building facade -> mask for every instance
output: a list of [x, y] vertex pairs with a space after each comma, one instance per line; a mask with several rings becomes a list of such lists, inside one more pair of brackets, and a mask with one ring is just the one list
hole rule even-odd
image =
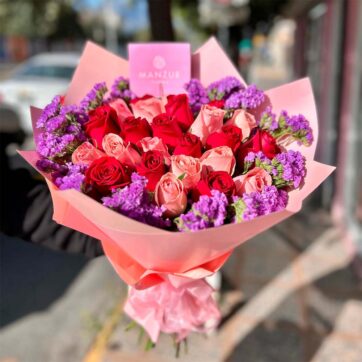
[[294, 68], [296, 77], [309, 76], [312, 81], [319, 113], [320, 127], [320, 136], [317, 153], [317, 159], [325, 163], [336, 165], [337, 169], [333, 176], [323, 185], [317, 199], [324, 207], [331, 209], [334, 219], [343, 229], [351, 251], [356, 252], [362, 255], [362, 71], [362, 0], [296, 0], [291, 2], [287, 10], [287, 14], [295, 19], [296, 25], [294, 56]]

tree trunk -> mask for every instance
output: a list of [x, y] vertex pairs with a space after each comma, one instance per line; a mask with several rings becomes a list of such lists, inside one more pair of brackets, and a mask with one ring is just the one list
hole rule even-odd
[[174, 41], [174, 33], [172, 24], [171, 9], [171, 0], [148, 0], [149, 16], [151, 28], [152, 41]]

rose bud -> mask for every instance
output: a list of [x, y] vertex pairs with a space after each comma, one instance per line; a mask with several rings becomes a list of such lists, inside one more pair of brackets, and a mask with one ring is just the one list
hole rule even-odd
[[186, 189], [190, 189], [197, 184], [200, 179], [201, 175], [201, 164], [199, 159], [194, 158], [190, 156], [180, 155], [172, 155], [171, 158], [171, 172], [177, 177], [182, 177], [181, 181], [184, 185]]
[[173, 174], [169, 172], [162, 176], [157, 185], [155, 189], [155, 200], [158, 206], [163, 206], [166, 210], [163, 216], [172, 218], [177, 216], [181, 214], [186, 208], [187, 204], [187, 198], [183, 183]]
[[110, 106], [116, 111], [120, 124], [128, 117], [132, 117], [133, 115], [125, 101], [122, 99], [116, 99], [109, 103]]
[[168, 151], [167, 146], [165, 146], [163, 142], [160, 138], [156, 137], [146, 137], [139, 141], [138, 145], [142, 150], [144, 152], [151, 151], [153, 150], [161, 152], [163, 154], [166, 164], [169, 165], [170, 163], [170, 157], [171, 157]]
[[200, 159], [204, 174], [204, 171], [224, 171], [232, 175], [235, 169], [235, 158], [232, 151], [230, 147], [224, 146], [219, 146], [221, 147], [214, 148], [205, 152]]
[[199, 137], [190, 133], [185, 133], [181, 138], [173, 153], [175, 155], [184, 155], [191, 156], [196, 158], [200, 158], [202, 154], [202, 146], [201, 141]]
[[163, 113], [164, 114], [160, 114], [154, 118], [151, 125], [154, 137], [159, 137], [169, 148], [173, 149], [178, 145], [179, 140], [182, 136], [182, 132], [177, 123], [174, 119], [169, 117], [167, 114]]
[[209, 102], [208, 105], [211, 106], [222, 109], [224, 108], [225, 102], [224, 100], [213, 100]]
[[167, 103], [165, 107], [167, 115], [175, 119], [182, 131], [186, 132], [194, 121], [193, 115], [191, 109], [189, 105], [188, 96], [185, 94], [180, 94], [178, 95], [171, 95], [167, 96]]
[[79, 145], [73, 153], [72, 156], [72, 162], [75, 164], [84, 164], [88, 165], [90, 164], [95, 160], [104, 156], [106, 155], [101, 151], [96, 148], [89, 142], [84, 142], [83, 144]]
[[242, 135], [240, 128], [232, 125], [222, 126], [221, 132], [216, 132], [209, 135], [206, 141], [206, 148], [208, 149], [215, 148], [221, 146], [227, 146], [231, 148], [235, 152], [241, 143]]
[[201, 180], [198, 183], [193, 190], [192, 195], [193, 200], [197, 201], [201, 195], [206, 195], [211, 196], [211, 190], [217, 190], [225, 194], [229, 198], [234, 195], [236, 191], [236, 187], [234, 181], [230, 175], [230, 174], [224, 171], [213, 171], [208, 174], [203, 176]]
[[131, 102], [131, 106], [133, 113], [135, 117], [140, 117], [146, 119], [148, 123], [152, 122], [153, 118], [162, 113], [165, 113], [165, 107], [160, 99], [147, 95], [143, 97], [136, 99]]
[[274, 158], [277, 154], [281, 152], [280, 148], [277, 144], [276, 139], [270, 134], [266, 131], [260, 131], [260, 136], [261, 150], [264, 154], [264, 155], [270, 159]]
[[223, 119], [226, 112], [223, 110], [207, 105], [203, 105], [196, 119], [189, 129], [189, 132], [199, 137], [203, 145], [205, 144], [207, 138], [210, 134], [215, 132], [220, 131], [223, 125]]
[[251, 113], [249, 113], [243, 109], [238, 109], [234, 111], [232, 118], [225, 123], [225, 125], [233, 125], [238, 127], [242, 130], [242, 134], [243, 140], [249, 137], [252, 129], [256, 127], [257, 126], [255, 118]]
[[130, 183], [131, 179], [130, 175], [132, 170], [128, 166], [123, 164], [113, 157], [105, 156], [98, 159], [94, 160], [85, 173], [85, 183], [91, 187], [90, 194], [94, 197], [98, 199], [103, 196], [108, 195], [112, 189], [121, 188], [125, 187]]
[[131, 142], [135, 144], [139, 141], [144, 138], [152, 135], [152, 130], [148, 122], [143, 118], [137, 118], [133, 117], [127, 117], [122, 124], [122, 136], [125, 142]]
[[142, 155], [141, 163], [136, 167], [137, 171], [141, 176], [145, 176], [148, 180], [147, 189], [152, 192], [154, 191], [157, 183], [164, 174], [166, 173], [167, 169], [165, 163], [164, 158], [161, 152], [157, 151], [148, 151]]
[[241, 196], [245, 193], [260, 192], [265, 188], [263, 187], [272, 185], [272, 177], [263, 168], [255, 167], [244, 175], [237, 176], [233, 179], [235, 183], [236, 187], [236, 194]]
[[91, 139], [95, 147], [102, 150], [102, 142], [103, 138], [106, 134], [111, 133], [119, 134], [121, 130], [120, 123], [118, 119], [116, 111], [111, 107], [107, 104], [100, 106], [89, 112], [89, 120], [85, 123], [84, 127], [86, 135]]
[[133, 144], [124, 142], [122, 138], [115, 134], [110, 133], [106, 135], [103, 139], [102, 145], [105, 152], [108, 156], [114, 157], [122, 163], [132, 166], [134, 169], [141, 161], [141, 156]]
[[237, 163], [239, 168], [243, 170], [244, 164], [244, 160], [248, 153], [251, 152], [258, 153], [256, 152], [262, 151], [266, 157], [270, 159], [274, 158], [277, 154], [281, 152], [281, 151], [277, 144], [275, 139], [268, 132], [257, 129], [255, 133], [251, 136], [249, 140], [241, 144], [236, 155]]

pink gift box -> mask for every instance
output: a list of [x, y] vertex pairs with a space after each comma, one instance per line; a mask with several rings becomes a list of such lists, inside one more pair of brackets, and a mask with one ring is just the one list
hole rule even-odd
[[184, 85], [190, 80], [191, 74], [191, 55], [190, 44], [186, 43], [132, 43], [128, 45], [129, 61], [129, 68], [130, 88], [139, 97], [148, 94], [155, 96], [161, 96], [169, 94], [173, 94], [184, 93]]

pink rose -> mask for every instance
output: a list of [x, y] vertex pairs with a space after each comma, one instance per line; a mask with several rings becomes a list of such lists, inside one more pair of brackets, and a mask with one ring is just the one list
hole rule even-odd
[[152, 151], [153, 150], [161, 152], [163, 154], [165, 161], [165, 162], [168, 166], [170, 163], [170, 157], [171, 157], [168, 151], [167, 147], [160, 138], [156, 137], [146, 137], [139, 141], [138, 145], [143, 151], [144, 152]]
[[171, 157], [171, 172], [177, 177], [183, 175], [182, 182], [186, 189], [190, 189], [197, 184], [201, 177], [201, 165], [200, 160], [190, 156], [182, 155], [175, 155]]
[[243, 140], [249, 137], [252, 129], [256, 127], [256, 121], [254, 116], [243, 109], [237, 109], [234, 113], [231, 119], [226, 122], [225, 125], [234, 125], [238, 127], [242, 130], [242, 140]]
[[161, 99], [160, 99], [153, 97], [147, 97], [149, 98], [140, 99], [137, 101], [133, 103], [131, 103], [131, 105], [133, 112], [135, 118], [139, 117], [144, 118], [149, 122], [147, 123], [152, 123], [153, 118], [162, 113], [165, 113], [165, 107]]
[[187, 198], [183, 183], [172, 173], [168, 172], [162, 176], [156, 186], [155, 191], [155, 200], [158, 206], [164, 206], [166, 210], [163, 214], [167, 217], [175, 217], [179, 215], [186, 209], [187, 203]]
[[133, 115], [125, 101], [122, 99], [117, 99], [113, 101], [108, 104], [116, 111], [118, 118], [121, 123], [128, 117], [133, 116]]
[[96, 148], [89, 142], [84, 142], [84, 143], [77, 147], [75, 151], [73, 152], [72, 157], [72, 161], [75, 165], [80, 163], [84, 164], [89, 165], [95, 160], [104, 156], [106, 155], [101, 151]]
[[198, 136], [201, 140], [202, 144], [205, 145], [207, 137], [212, 133], [219, 131], [223, 125], [223, 119], [226, 112], [224, 110], [208, 105], [203, 105], [196, 119], [188, 131], [193, 134]]
[[141, 162], [141, 156], [131, 143], [127, 143], [119, 136], [115, 134], [110, 133], [105, 135], [102, 142], [102, 146], [104, 150], [107, 155], [115, 158], [122, 163], [135, 167]]
[[265, 186], [270, 186], [272, 183], [272, 177], [263, 169], [258, 167], [257, 166], [244, 175], [239, 176], [234, 178], [234, 180], [236, 187], [236, 194], [242, 197], [243, 193], [260, 192], [264, 189]]
[[203, 170], [208, 172], [211, 171], [226, 171], [231, 175], [234, 173], [236, 161], [232, 151], [230, 147], [226, 146], [221, 146], [209, 150], [204, 153], [200, 159]]

